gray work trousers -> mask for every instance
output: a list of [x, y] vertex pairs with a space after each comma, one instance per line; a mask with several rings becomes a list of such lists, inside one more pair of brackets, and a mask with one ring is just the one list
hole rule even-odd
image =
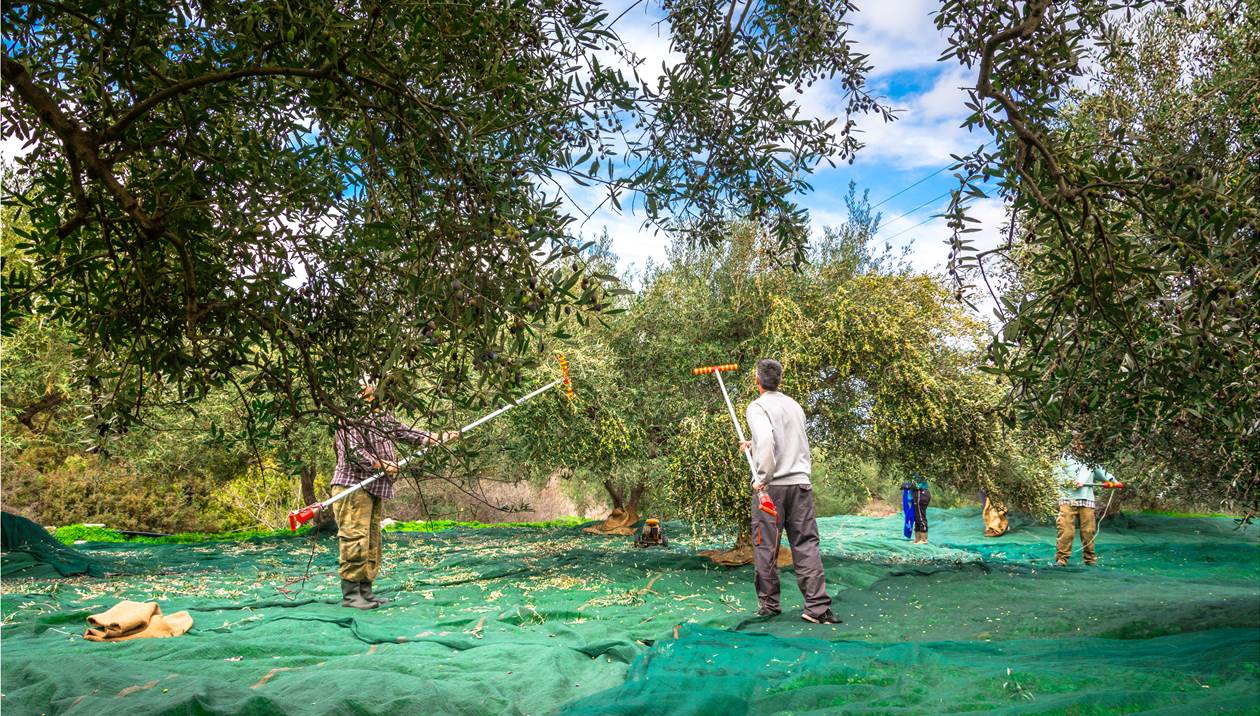
[[777, 558], [781, 532], [786, 531], [793, 559], [797, 582], [804, 598], [804, 613], [819, 617], [829, 609], [832, 601], [826, 590], [825, 576], [821, 560], [812, 485], [769, 485], [765, 489], [775, 503], [778, 514], [777, 519], [760, 509], [755, 493], [752, 500], [752, 525], [755, 561], [755, 585], [760, 606], [780, 611], [780, 588]]

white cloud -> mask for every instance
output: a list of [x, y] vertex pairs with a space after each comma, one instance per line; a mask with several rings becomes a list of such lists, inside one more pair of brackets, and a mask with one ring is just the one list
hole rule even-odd
[[[931, 14], [940, 6], [931, 0], [898, 0], [894, 2], [859, 1], [860, 11], [848, 16], [853, 25], [848, 33], [858, 52], [867, 53], [873, 69], [869, 80], [872, 86], [896, 97], [889, 103], [901, 110], [898, 121], [886, 123], [876, 116], [857, 117], [860, 138], [866, 145], [855, 160], [896, 173], [938, 168], [950, 162], [950, 155], [970, 152], [989, 138], [985, 134], [970, 134], [960, 126], [966, 115], [964, 87], [974, 83], [973, 74], [954, 63], [936, 62], [947, 40], [935, 27]], [[647, 260], [664, 261], [669, 238], [643, 225], [641, 211], [636, 215], [627, 203], [626, 212], [616, 212], [606, 205], [575, 229], [589, 238], [607, 229], [621, 269], [642, 268]], [[669, 50], [669, 30], [656, 3], [633, 7], [617, 24], [615, 29], [631, 50], [645, 60], [639, 70], [648, 82], [659, 75], [662, 63], [671, 66], [681, 58]], [[942, 272], [948, 253], [948, 230], [940, 218], [905, 232], [941, 207], [934, 205], [884, 226], [883, 237], [903, 233], [893, 241], [898, 246], [913, 242], [909, 258], [917, 270]], [[834, 81], [817, 83], [800, 93], [787, 89], [784, 96], [798, 101], [803, 116], [844, 117], [845, 99], [841, 83]], [[992, 245], [1004, 218], [1000, 203], [995, 201], [975, 207], [986, 228], [976, 235], [983, 246]], [[815, 234], [825, 226], [842, 224], [848, 217], [844, 205], [809, 206]], [[579, 218], [603, 201], [603, 192], [564, 183]], [[921, 92], [906, 94], [896, 88], [907, 72], [931, 83]], [[605, 6], [611, 17], [617, 17], [630, 1], [624, 0]], [[802, 197], [807, 205], [818, 197]], [[820, 173], [833, 171], [821, 166]]]
[[[950, 250], [949, 241], [953, 231], [946, 225], [946, 219], [932, 216], [948, 207], [948, 199], [943, 199], [929, 207], [896, 221], [885, 221], [872, 241], [872, 249], [882, 252], [885, 242], [889, 243], [898, 255], [903, 248], [908, 248], [907, 258], [913, 271], [941, 276], [945, 275]], [[978, 252], [997, 247], [1005, 238], [1003, 230], [1008, 222], [1006, 209], [1001, 199], [989, 198], [975, 201], [969, 208], [969, 214], [979, 222], [972, 225], [980, 231], [966, 235]], [[830, 207], [809, 205], [812, 227], [812, 235], [816, 238], [822, 235], [823, 227], [839, 227], [847, 221], [847, 212]], [[974, 298], [979, 317], [992, 325], [995, 321], [992, 310], [995, 304], [981, 285]], [[988, 260], [985, 267], [994, 268], [994, 263]], [[925, 221], [920, 227], [915, 225]]]
[[[25, 142], [12, 131], [12, 127], [4, 126], [4, 134], [0, 139], [0, 163], [7, 167], [13, 167], [17, 158], [26, 155], [34, 146], [24, 147]], [[0, 102], [0, 111], [8, 111], [10, 102], [6, 99]]]
[[[950, 249], [949, 242], [952, 232], [947, 226], [944, 218], [937, 217], [928, 223], [903, 235], [899, 240], [910, 246], [908, 257], [914, 270], [937, 275], [945, 275]], [[976, 251], [984, 251], [1000, 245], [1004, 239], [1003, 229], [1007, 221], [1007, 211], [1001, 200], [989, 198], [976, 201], [969, 209], [969, 214], [980, 221], [972, 226], [981, 230], [965, 236], [972, 242]], [[993, 311], [996, 305], [978, 277], [973, 280], [979, 284], [970, 299], [977, 310], [976, 316], [991, 326], [997, 325]], [[995, 264], [991, 261], [986, 261], [986, 268], [993, 269]], [[992, 282], [995, 277], [991, 272], [989, 278]]]
[[636, 208], [643, 198], [626, 191], [620, 195], [622, 211], [615, 210], [607, 200], [607, 188], [601, 185], [581, 186], [566, 174], [555, 172], [539, 186], [546, 196], [559, 199], [562, 205], [561, 211], [578, 220], [569, 227], [570, 232], [588, 239], [597, 239], [606, 228], [611, 242], [611, 248], [618, 258], [618, 268], [621, 273], [631, 269], [642, 270], [649, 259], [659, 264], [664, 262], [670, 239], [665, 234], [643, 225], [644, 215], [642, 208]]
[[633, 9], [616, 25], [615, 30], [624, 43], [643, 62], [637, 67], [641, 77], [655, 86], [655, 80], [663, 74], [663, 67], [670, 68], [683, 60], [682, 55], [670, 49], [671, 30], [668, 22], [653, 14]]
[[587, 223], [583, 230], [583, 234], [589, 237], [596, 237], [606, 228], [612, 243], [612, 249], [618, 258], [618, 269], [624, 272], [630, 270], [641, 271], [650, 260], [658, 265], [665, 263], [666, 251], [671, 239], [662, 232], [655, 231], [651, 226], [643, 226], [643, 219], [641, 215], [623, 213], [619, 214], [608, 210], [599, 210]]
[[876, 76], [907, 70], [933, 66], [946, 44], [945, 38], [936, 28], [931, 14], [939, 8], [939, 3], [929, 0], [857, 0], [858, 12], [848, 15], [852, 24], [847, 38], [856, 43], [858, 51], [868, 55]]
[[[971, 85], [974, 79], [959, 66], [940, 69], [929, 88], [921, 93], [905, 95], [887, 103], [899, 110], [896, 121], [886, 122], [878, 115], [855, 116], [857, 137], [865, 145], [857, 154], [855, 163], [887, 165], [900, 170], [911, 170], [940, 167], [950, 162], [950, 154], [966, 154], [987, 141], [988, 135], [980, 132], [972, 133], [961, 126], [968, 114], [965, 104], [967, 95], [963, 88]], [[819, 83], [799, 94], [788, 90], [785, 95], [796, 100], [801, 106], [803, 115], [822, 117], [843, 117], [844, 101], [837, 82]], [[829, 171], [826, 166], [819, 171]]]
[[[945, 218], [937, 217], [920, 227], [905, 231], [909, 227], [931, 215], [926, 209], [924, 212], [880, 231], [879, 237], [888, 237], [906, 231], [894, 240], [894, 244], [911, 246], [910, 260], [916, 270], [931, 273], [940, 273], [945, 270], [949, 252], [949, 241], [952, 231], [947, 227]], [[969, 214], [980, 221], [973, 226], [981, 231], [966, 235], [974, 244], [977, 250], [986, 250], [997, 246], [1003, 238], [1001, 229], [1006, 224], [1006, 211], [1001, 199], [979, 199], [970, 206]], [[932, 210], [939, 211], [947, 205], [947, 200], [943, 200]]]
[[[883, 101], [898, 111], [896, 122], [885, 122], [880, 115], [855, 116], [857, 138], [866, 145], [857, 155], [856, 162], [887, 164], [897, 169], [912, 170], [942, 166], [950, 161], [950, 155], [970, 152], [987, 140], [987, 135], [969, 133], [960, 126], [967, 116], [965, 87], [974, 86], [974, 72], [950, 62], [936, 62], [947, 42], [936, 29], [930, 15], [937, 3], [920, 0], [900, 0], [894, 3], [858, 3], [866, 6], [850, 17], [854, 23], [848, 34], [859, 52], [868, 53], [873, 68], [867, 82], [873, 92], [894, 96]], [[835, 79], [806, 88], [800, 93], [786, 88], [784, 96], [797, 102], [805, 116], [843, 118], [846, 102], [841, 82]], [[905, 81], [907, 72], [932, 81], [925, 91], [914, 93], [899, 92], [895, 82]]]
[[860, 138], [867, 146], [858, 154], [857, 162], [889, 163], [899, 169], [917, 169], [942, 166], [950, 162], [950, 154], [966, 154], [988, 140], [988, 134], [970, 132], [961, 126], [969, 112], [964, 105], [968, 97], [962, 88], [970, 85], [972, 80], [962, 68], [953, 67], [940, 71], [928, 91], [903, 97], [894, 103], [902, 111], [897, 121], [886, 123], [875, 117], [859, 118], [857, 129], [861, 131]]

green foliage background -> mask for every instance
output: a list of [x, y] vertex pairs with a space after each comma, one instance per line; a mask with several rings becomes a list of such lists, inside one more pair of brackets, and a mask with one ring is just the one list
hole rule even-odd
[[653, 515], [679, 518], [724, 531], [746, 524], [749, 502], [747, 465], [735, 449], [735, 434], [714, 377], [691, 375], [695, 366], [739, 361], [741, 370], [724, 375], [742, 424], [743, 406], [756, 397], [751, 378], [756, 359], [775, 356], [785, 364], [784, 392], [799, 399], [809, 415], [820, 506], [837, 511], [857, 511], [873, 497], [899, 498], [899, 483], [912, 473], [923, 475], [940, 490], [971, 497], [982, 487], [1018, 509], [1042, 516], [1052, 511], [1054, 492], [1049, 477], [1058, 441], [1034, 432], [1006, 428], [996, 412], [1004, 392], [992, 377], [979, 371], [987, 334], [937, 278], [911, 273], [897, 257], [869, 246], [879, 223], [863, 198], [849, 192], [850, 221], [808, 248], [809, 264], [797, 266], [753, 226], [736, 224], [724, 246], [705, 250], [682, 242], [671, 249], [668, 263], [626, 279], [642, 287], [601, 324], [584, 326], [571, 339], [577, 401], [545, 400], [514, 412], [507, 449], [518, 465], [570, 469], [577, 479], [622, 490], [643, 487]]
[[[1047, 0], [993, 3], [992, 11], [978, 14], [969, 0], [944, 2], [936, 23], [951, 35], [949, 53], [977, 73], [967, 125], [994, 132], [991, 145], [963, 158], [956, 168], [961, 181], [949, 217], [954, 230], [952, 270], [959, 290], [993, 299], [1003, 325], [989, 347], [990, 368], [1009, 390], [1008, 420], [1055, 431], [1078, 430], [1091, 458], [1121, 464], [1138, 474], [1149, 495], [1253, 512], [1260, 503], [1260, 275], [1260, 65], [1260, 9], [1254, 1], [1117, 3], [1077, 0], [1066, 13]], [[980, 252], [967, 236], [974, 231], [967, 207], [995, 187], [1011, 208], [1012, 228], [1005, 244]]]
[[[748, 374], [758, 357], [776, 356], [788, 367], [784, 390], [807, 406], [822, 503], [851, 510], [918, 473], [953, 497], [983, 488], [1018, 509], [1045, 515], [1053, 503], [1048, 471], [1071, 429], [1083, 433], [1087, 455], [1141, 479], [1140, 503], [1253, 510], [1260, 495], [1260, 209], [1256, 203], [1260, 158], [1260, 15], [1252, 2], [944, 1], [934, 19], [951, 44], [944, 58], [976, 71], [967, 126], [993, 132], [994, 142], [958, 161], [949, 285], [870, 245], [880, 219], [851, 192], [849, 222], [812, 244], [795, 198], [818, 161], [851, 158], [860, 147], [848, 122], [802, 117], [778, 89], [841, 73], [850, 115], [889, 113], [864, 87], [868, 67], [846, 38], [848, 3], [747, 3], [737, 22], [709, 23], [710, 3], [667, 3], [671, 49], [683, 56], [658, 83], [590, 59], [606, 51], [635, 66], [600, 5], [592, 0], [477, 6], [418, 0], [384, 5], [214, 4], [195, 19], [167, 4], [126, 2], [75, 9], [49, 2], [5, 6], [5, 132], [32, 145], [4, 183], [3, 498], [51, 522], [106, 521], [163, 530], [226, 529], [273, 522], [294, 499], [298, 471], [328, 480], [330, 421], [352, 415], [353, 388], [364, 373], [379, 373], [385, 402], [430, 424], [454, 425], [555, 376], [554, 351], [569, 354], [578, 399], [545, 396], [486, 429], [485, 440], [432, 460], [431, 475], [543, 480], [560, 469], [577, 491], [644, 496], [654, 510], [725, 529], [743, 523], [745, 474], [714, 379], [690, 376], [694, 365], [740, 362], [729, 386], [741, 407], [753, 397]], [[607, 246], [575, 239], [572, 212], [545, 185], [556, 177], [605, 188], [612, 207], [633, 196], [653, 224], [675, 237], [667, 263], [617, 281]], [[1007, 242], [991, 251], [976, 251], [968, 206], [995, 186], [1012, 210]], [[1003, 324], [992, 337], [962, 309], [984, 291]], [[442, 39], [448, 27], [472, 28], [459, 49]], [[643, 132], [623, 148], [628, 126]]]

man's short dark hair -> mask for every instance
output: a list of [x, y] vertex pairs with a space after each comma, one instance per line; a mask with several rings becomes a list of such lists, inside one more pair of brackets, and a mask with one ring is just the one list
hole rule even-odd
[[783, 367], [777, 360], [771, 359], [763, 359], [758, 361], [756, 368], [757, 377], [763, 389], [770, 391], [777, 391], [781, 383], [783, 372]]

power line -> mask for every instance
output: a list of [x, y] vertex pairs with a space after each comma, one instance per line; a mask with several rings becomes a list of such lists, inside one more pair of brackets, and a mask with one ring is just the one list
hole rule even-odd
[[904, 218], [941, 199], [950, 195], [951, 191], [947, 191], [942, 194], [932, 198], [910, 210], [905, 212], [890, 220], [884, 225], [886, 226]]
[[890, 237], [883, 239], [885, 242], [889, 242], [894, 239], [912, 230], [930, 222], [934, 219], [938, 218], [938, 215], [933, 214], [924, 220], [908, 228], [897, 233]]
[[898, 196], [930, 179], [953, 166], [951, 165], [946, 165], [906, 187], [876, 204], [870, 207], [871, 211], [885, 204]]

